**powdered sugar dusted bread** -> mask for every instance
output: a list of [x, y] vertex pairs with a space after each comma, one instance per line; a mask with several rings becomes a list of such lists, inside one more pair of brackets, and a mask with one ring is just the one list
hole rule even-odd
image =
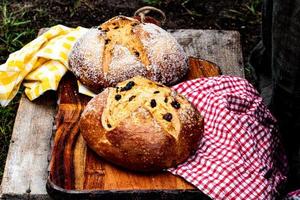
[[69, 56], [69, 66], [71, 70], [82, 83], [95, 92], [100, 92], [103, 88], [116, 85], [117, 83], [139, 75], [164, 84], [171, 85], [176, 83], [185, 76], [188, 70], [187, 61], [187, 57], [182, 48], [171, 34], [156, 25], [149, 23], [142, 23], [135, 19], [123, 16], [119, 16], [113, 18], [99, 26], [99, 28], [92, 28], [76, 42]]
[[140, 76], [138, 76], [120, 83], [114, 88], [110, 87], [106, 89], [91, 100], [86, 107], [80, 119], [80, 131], [87, 143], [97, 154], [114, 163], [129, 169], [141, 171], [154, 171], [175, 166], [184, 161], [196, 150], [203, 132], [203, 119], [198, 112], [185, 98], [169, 88]]

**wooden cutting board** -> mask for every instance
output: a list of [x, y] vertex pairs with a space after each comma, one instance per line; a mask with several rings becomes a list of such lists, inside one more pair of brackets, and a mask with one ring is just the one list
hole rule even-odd
[[[172, 199], [177, 199], [181, 197], [187, 198], [210, 199], [183, 179], [173, 175], [168, 172], [153, 173], [137, 173], [120, 168], [104, 160], [87, 147], [85, 142], [80, 134], [79, 126], [78, 122], [82, 111], [91, 98], [80, 94], [79, 95], [75, 77], [69, 72], [60, 82], [58, 93], [58, 108], [55, 120], [55, 129], [52, 144], [52, 149], [47, 186], [47, 191], [53, 198], [67, 199], [98, 198], [105, 199], [122, 198], [126, 199], [131, 198], [144, 197], [147, 199], [159, 199], [163, 198]], [[219, 67], [212, 63], [204, 60], [190, 57], [189, 62], [190, 70], [185, 80], [189, 80], [202, 77], [216, 76], [221, 74]]]

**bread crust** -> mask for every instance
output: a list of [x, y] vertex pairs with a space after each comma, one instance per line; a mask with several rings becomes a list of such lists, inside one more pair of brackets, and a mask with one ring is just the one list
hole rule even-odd
[[115, 88], [108, 88], [95, 97], [89, 102], [81, 116], [80, 125], [81, 134], [86, 141], [89, 147], [93, 149], [100, 156], [113, 163], [131, 170], [140, 171], [156, 171], [176, 166], [184, 161], [196, 151], [203, 132], [203, 119], [198, 112], [187, 100], [183, 100], [181, 96], [175, 94], [174, 98], [180, 98], [182, 103], [181, 108], [177, 110], [180, 121], [180, 128], [178, 136], [176, 137], [168, 133], [145, 107], [141, 106], [137, 109], [131, 112], [130, 116], [118, 123], [114, 129], [107, 131], [103, 126], [101, 118], [107, 105], [110, 90], [115, 90]]
[[89, 29], [74, 45], [69, 55], [69, 68], [74, 73], [78, 80], [94, 92], [98, 92], [103, 90], [103, 88], [114, 86], [119, 82], [123, 81], [138, 75], [143, 76], [149, 79], [168, 85], [173, 85], [183, 78], [188, 73], [187, 57], [182, 48], [171, 34], [156, 25], [149, 23], [142, 23], [133, 18], [118, 16], [109, 20], [98, 27]]

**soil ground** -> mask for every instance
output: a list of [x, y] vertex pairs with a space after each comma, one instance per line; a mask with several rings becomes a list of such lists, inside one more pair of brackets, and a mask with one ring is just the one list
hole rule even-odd
[[240, 32], [244, 56], [247, 60], [250, 51], [260, 38], [260, 31], [261, 15], [260, 10], [261, 4], [261, 0], [187, 0], [167, 0], [163, 1], [155, 0], [133, 0], [129, 1], [121, 0], [69, 0], [63, 1], [55, 0], [49, 1], [33, 0], [31, 1], [17, 1], [9, 4], [10, 8], [16, 10], [25, 7], [29, 7], [29, 12], [27, 12], [25, 17], [33, 21], [28, 25], [36, 29], [50, 25], [61, 23], [62, 24], [75, 27], [79, 25], [87, 27], [96, 26], [102, 22], [116, 15], [121, 15], [132, 16], [135, 10], [143, 6], [150, 5], [144, 2], [151, 2], [166, 13], [167, 21], [163, 28], [178, 29], [183, 28], [237, 30]]

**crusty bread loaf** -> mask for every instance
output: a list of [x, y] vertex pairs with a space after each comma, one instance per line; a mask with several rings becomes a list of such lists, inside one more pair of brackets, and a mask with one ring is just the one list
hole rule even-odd
[[120, 83], [115, 88], [109, 87], [95, 97], [89, 102], [81, 116], [80, 125], [81, 133], [88, 145], [98, 154], [108, 160], [118, 165], [129, 169], [141, 171], [154, 171], [175, 166], [184, 161], [196, 150], [203, 132], [203, 119], [198, 112], [185, 98], [169, 88], [140, 76], [138, 76]]
[[149, 23], [142, 23], [135, 19], [123, 16], [119, 16], [111, 19], [104, 23], [98, 28], [92, 28], [75, 43], [69, 56], [69, 66], [71, 70], [80, 81], [94, 92], [98, 92], [107, 87], [116, 85], [119, 82], [126, 80], [135, 76], [140, 75], [161, 83], [171, 85], [176, 83], [185, 76], [188, 70], [187, 61], [187, 57], [182, 48], [171, 34], [156, 25]]

